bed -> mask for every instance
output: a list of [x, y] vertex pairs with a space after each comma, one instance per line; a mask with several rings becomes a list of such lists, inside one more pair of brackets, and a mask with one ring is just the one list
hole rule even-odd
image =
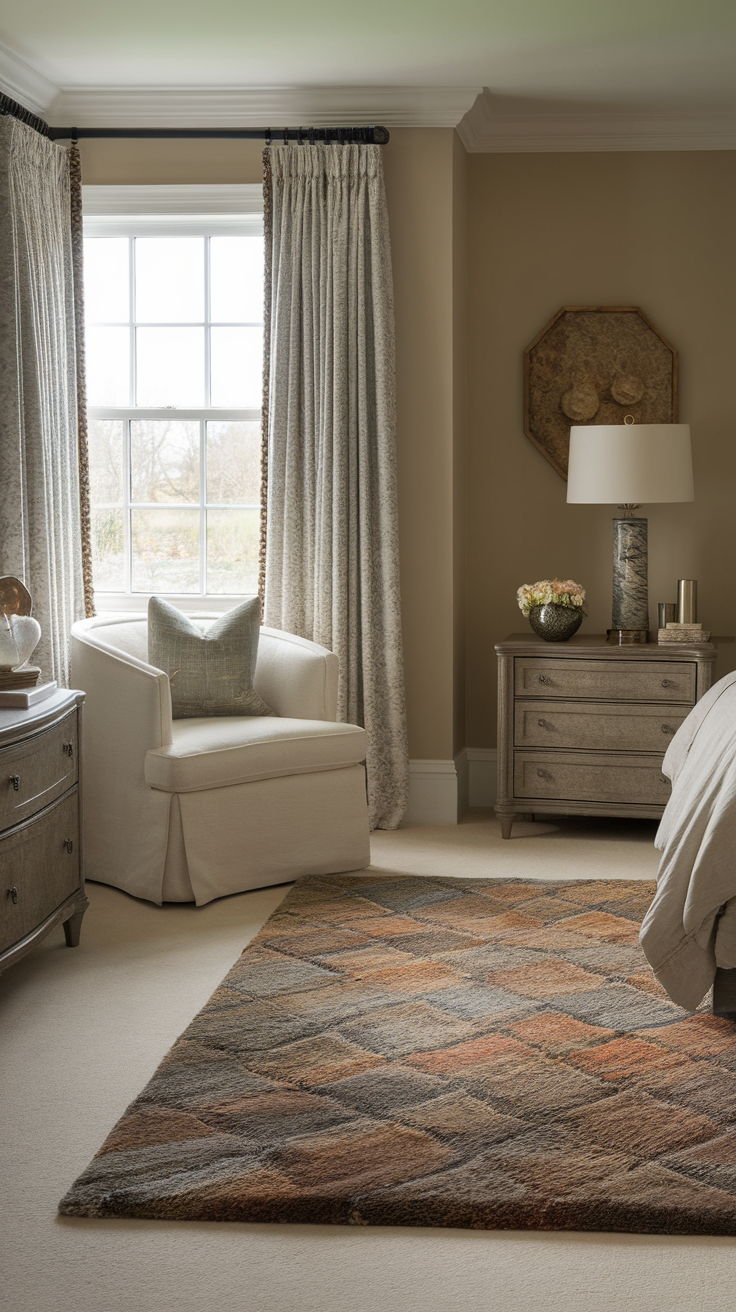
[[713, 1011], [736, 1019], [736, 673], [731, 673], [714, 685], [696, 705], [674, 737], [661, 766], [673, 785], [654, 843], [662, 853], [657, 879], [657, 892], [642, 925], [640, 942], [654, 973], [673, 1001], [694, 1011], [714, 985]]

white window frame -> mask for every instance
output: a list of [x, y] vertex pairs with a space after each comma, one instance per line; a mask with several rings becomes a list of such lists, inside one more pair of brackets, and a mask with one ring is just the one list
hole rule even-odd
[[[83, 186], [84, 237], [199, 236], [263, 234], [262, 189], [258, 184], [161, 186]], [[130, 421], [137, 418], [194, 420], [200, 423], [200, 462], [204, 462], [204, 427], [207, 421], [260, 421], [261, 409], [224, 409], [207, 405], [200, 408], [88, 407], [89, 419], [124, 420], [125, 466], [126, 485], [123, 510], [125, 550], [125, 592], [95, 591], [96, 612], [145, 612], [150, 594], [131, 591], [130, 564]], [[184, 611], [221, 613], [251, 594], [211, 594], [203, 593], [160, 593]], [[199, 509], [200, 537], [200, 576], [207, 584], [204, 569], [206, 510], [220, 507], [206, 503], [204, 472], [201, 468]], [[131, 373], [135, 367], [135, 352], [131, 349]]]

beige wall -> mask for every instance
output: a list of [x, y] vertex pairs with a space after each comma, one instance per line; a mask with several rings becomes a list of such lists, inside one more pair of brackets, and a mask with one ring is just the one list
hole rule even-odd
[[[582, 632], [603, 632], [610, 623], [612, 506], [566, 506], [564, 482], [522, 432], [523, 349], [562, 305], [639, 304], [680, 352], [680, 419], [692, 428], [696, 499], [694, 503], [643, 507], [649, 521], [650, 621], [656, 621], [655, 602], [674, 599], [678, 577], [698, 578], [701, 621], [716, 634], [736, 634], [736, 395], [734, 388], [736, 345], [736, 152], [475, 155], [468, 158], [469, 362], [467, 478], [467, 746], [488, 747], [495, 745], [495, 643], [511, 632], [529, 629], [514, 601], [517, 585], [556, 575], [575, 578], [587, 588], [590, 613]], [[719, 675], [736, 666], [736, 645], [721, 648]]]
[[[397, 406], [401, 575], [410, 756], [447, 760], [461, 744], [464, 732], [462, 588], [461, 487], [461, 416], [464, 403], [464, 356], [458, 348], [464, 323], [462, 262], [465, 248], [462, 203], [466, 155], [451, 129], [396, 129], [383, 153], [394, 265], [397, 345]], [[88, 184], [165, 184], [257, 182], [261, 176], [261, 142], [135, 141], [82, 141], [83, 179]]]
[[455, 275], [457, 252], [453, 179], [458, 166], [452, 129], [407, 129], [393, 131], [384, 159], [395, 284], [399, 509], [402, 603], [410, 757], [447, 760], [454, 755], [456, 656], [454, 629], [457, 617], [455, 548], [456, 490], [454, 343], [457, 281]]

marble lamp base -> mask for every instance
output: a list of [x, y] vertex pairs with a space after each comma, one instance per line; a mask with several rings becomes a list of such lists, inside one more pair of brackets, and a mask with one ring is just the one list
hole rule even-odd
[[613, 584], [611, 640], [617, 642], [639, 643], [646, 642], [649, 626], [648, 595], [648, 564], [647, 519], [627, 517], [613, 519]]

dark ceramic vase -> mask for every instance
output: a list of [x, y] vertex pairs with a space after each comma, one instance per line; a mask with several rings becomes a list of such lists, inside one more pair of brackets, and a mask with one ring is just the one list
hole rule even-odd
[[550, 603], [533, 607], [528, 616], [531, 627], [537, 635], [547, 641], [564, 641], [570, 638], [579, 628], [583, 617], [581, 609]]

